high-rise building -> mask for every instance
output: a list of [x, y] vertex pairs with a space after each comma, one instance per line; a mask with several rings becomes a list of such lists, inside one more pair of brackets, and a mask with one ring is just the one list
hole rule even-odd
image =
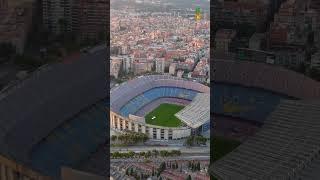
[[42, 7], [43, 23], [46, 28], [51, 32], [55, 34], [59, 34], [59, 33], [72, 30], [72, 22], [71, 20], [72, 10], [71, 6], [72, 0], [43, 0], [42, 3]]
[[110, 74], [116, 78], [118, 78], [119, 74], [120, 70], [121, 72], [122, 59], [117, 57], [111, 57], [110, 66]]
[[129, 73], [131, 71], [132, 61], [132, 57], [128, 56], [124, 56], [123, 59], [123, 64], [122, 62], [123, 66], [123, 69], [122, 70], [127, 73]]
[[259, 31], [264, 31], [265, 27], [265, 22], [266, 24], [270, 11], [270, 7], [267, 1], [259, 0], [249, 0], [251, 1], [246, 0], [230, 1], [216, 0], [211, 3], [212, 4], [211, 9], [212, 15], [215, 22], [219, 28], [224, 28], [232, 26], [236, 27], [237, 24], [248, 24], [252, 26]]
[[165, 62], [164, 58], [158, 58], [160, 59], [156, 59], [156, 72], [160, 73], [164, 73], [165, 69]]
[[73, 30], [77, 32], [78, 32], [79, 38], [82, 40], [101, 40], [106, 37], [107, 27], [107, 21], [108, 9], [109, 2], [106, 0], [78, 0], [76, 1], [78, 2], [73, 4]]
[[8, 0], [0, 0], [0, 9], [4, 9], [8, 7]]
[[[0, 43], [8, 43], [13, 45], [16, 49], [16, 53], [23, 54], [25, 46], [28, 35], [32, 28], [32, 24], [34, 9], [35, 5], [34, 0], [22, 0], [18, 2], [14, 1], [7, 3], [6, 2], [7, 8], [3, 8], [0, 12], [0, 16], [2, 19], [0, 22]], [[5, 1], [1, 0], [2, 4]]]
[[109, 1], [105, 0], [43, 0], [42, 7], [43, 5], [43, 22], [50, 32], [57, 34], [64, 32], [74, 32], [80, 40], [100, 40], [106, 37], [105, 35], [107, 31], [107, 18]]
[[176, 68], [177, 64], [175, 63], [171, 63], [169, 67], [169, 74], [174, 75], [176, 71]]

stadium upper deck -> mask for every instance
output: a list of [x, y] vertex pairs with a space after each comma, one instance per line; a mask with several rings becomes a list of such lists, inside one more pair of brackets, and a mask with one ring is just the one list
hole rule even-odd
[[217, 60], [213, 62], [213, 66], [215, 70], [214, 77], [215, 83], [225, 83], [236, 84], [248, 87], [259, 88], [263, 89], [277, 93], [300, 99], [312, 99], [320, 96], [320, 84], [313, 80], [303, 75], [287, 69], [280, 67], [265, 64], [261, 63], [242, 61], [241, 62]]
[[210, 120], [210, 94], [208, 93], [198, 93], [198, 95], [194, 98], [192, 102], [183, 109], [174, 115], [177, 117], [190, 127], [195, 128], [197, 128], [205, 123]]

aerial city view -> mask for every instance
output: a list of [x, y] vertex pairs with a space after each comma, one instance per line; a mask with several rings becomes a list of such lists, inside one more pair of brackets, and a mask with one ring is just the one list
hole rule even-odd
[[192, 1], [188, 2], [179, 0], [172, 1], [158, 0], [147, 0], [141, 1], [123, 0], [121, 1], [111, 1], [110, 12], [110, 88], [110, 175], [111, 179], [204, 179], [210, 179], [208, 171], [210, 159], [210, 56], [210, 40], [209, 1]]
[[245, 180], [252, 179], [288, 179], [315, 180], [320, 178], [319, 139], [320, 139], [319, 128], [320, 68], [319, 64], [320, 56], [320, 1], [316, 0], [212, 0], [211, 4], [211, 23], [213, 54], [211, 54], [213, 70], [213, 99], [211, 107], [213, 114], [214, 130], [211, 139], [211, 166], [208, 172], [217, 179]]

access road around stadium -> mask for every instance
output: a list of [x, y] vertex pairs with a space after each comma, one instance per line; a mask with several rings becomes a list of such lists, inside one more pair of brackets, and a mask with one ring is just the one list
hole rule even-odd
[[173, 150], [179, 150], [182, 154], [186, 154], [190, 153], [195, 154], [205, 154], [209, 155], [210, 151], [210, 146], [202, 147], [191, 147], [193, 148], [174, 146], [132, 146], [128, 147], [112, 147], [111, 149], [111, 153], [114, 152], [127, 152], [131, 151], [136, 152], [143, 152], [155, 150], [155, 149], [159, 151], [164, 150], [170, 151]]

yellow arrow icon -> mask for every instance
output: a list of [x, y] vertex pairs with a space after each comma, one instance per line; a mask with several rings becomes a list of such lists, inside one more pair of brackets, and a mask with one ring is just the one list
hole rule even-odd
[[195, 19], [198, 21], [199, 20], [201, 20], [201, 14], [200, 13], [196, 13], [195, 15]]

